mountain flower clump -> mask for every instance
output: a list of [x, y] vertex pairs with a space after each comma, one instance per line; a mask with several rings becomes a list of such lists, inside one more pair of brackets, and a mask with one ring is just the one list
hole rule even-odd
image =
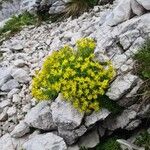
[[44, 63], [42, 68], [33, 79], [32, 84], [32, 94], [36, 99], [40, 100], [49, 99], [53, 99], [57, 97], [58, 93], [62, 93], [63, 97], [68, 101], [72, 103], [74, 107], [80, 111], [84, 111], [88, 112], [92, 110], [98, 111], [100, 108], [100, 103], [99, 97], [105, 94], [105, 90], [107, 89], [110, 82], [115, 74], [114, 68], [110, 62], [101, 63], [94, 61], [94, 57], [95, 57], [93, 53], [96, 46], [94, 40], [88, 38], [84, 38], [78, 41], [77, 41], [76, 45], [77, 49], [75, 50], [69, 46], [65, 46], [58, 51], [54, 51], [51, 55], [47, 57]]

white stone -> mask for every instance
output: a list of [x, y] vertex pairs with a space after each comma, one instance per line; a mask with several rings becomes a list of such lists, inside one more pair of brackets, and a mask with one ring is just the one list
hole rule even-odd
[[14, 129], [11, 133], [11, 136], [15, 138], [19, 138], [30, 132], [30, 129], [28, 125], [23, 121], [21, 121]]
[[16, 103], [20, 103], [21, 101], [21, 99], [18, 94], [14, 94], [13, 97], [12, 102]]
[[90, 116], [86, 116], [85, 119], [85, 126], [90, 127], [88, 126], [94, 125], [97, 121], [101, 121], [105, 119], [110, 113], [107, 109], [102, 108], [102, 109], [97, 112], [93, 112]]
[[20, 44], [16, 44], [12, 46], [9, 48], [13, 51], [22, 51], [23, 50], [23, 46]]
[[7, 111], [8, 116], [14, 116], [12, 115], [16, 114], [17, 110], [16, 111], [16, 107], [10, 107]]
[[7, 96], [9, 97], [7, 98], [12, 98], [14, 96], [12, 95], [18, 94], [20, 90], [16, 88], [13, 89], [9, 92]]
[[90, 131], [81, 137], [79, 141], [79, 146], [81, 147], [90, 148], [94, 148], [98, 143], [99, 145], [100, 139], [99, 141], [99, 136], [97, 130], [96, 129], [92, 131]]
[[4, 91], [8, 92], [15, 88], [19, 88], [20, 86], [18, 82], [14, 79], [12, 79], [10, 80], [4, 84], [1, 88], [2, 91]]
[[0, 70], [0, 87], [11, 78], [11, 73], [12, 67], [1, 67]]
[[74, 129], [80, 126], [81, 123], [84, 116], [84, 113], [81, 113], [76, 110], [71, 104], [63, 99], [62, 94], [59, 94], [59, 95], [55, 101], [51, 104], [52, 116], [53, 120], [57, 125], [58, 126], [65, 129]]
[[23, 145], [23, 149], [26, 150], [55, 150], [53, 149], [60, 150], [67, 150], [67, 147], [63, 139], [60, 137], [52, 133], [49, 133], [45, 134], [41, 134], [37, 135], [30, 139], [25, 143]]
[[53, 130], [57, 127], [56, 126], [53, 122], [51, 112], [51, 110], [48, 102], [44, 101], [42, 102], [41, 102], [38, 104], [33, 108], [29, 111], [25, 117], [25, 120], [24, 121], [30, 126], [38, 129], [47, 130]]
[[14, 69], [11, 75], [12, 75], [15, 80], [21, 83], [28, 83], [30, 80], [29, 73], [23, 69]]
[[137, 81], [138, 77], [129, 73], [127, 74], [126, 75], [117, 77], [117, 78], [111, 85], [106, 94], [110, 99], [114, 100], [118, 100], [125, 94], [126, 94], [127, 91], [131, 89], [131, 88]]
[[22, 67], [26, 64], [24, 60], [20, 59], [18, 59], [14, 61], [14, 65], [17, 67]]
[[7, 106], [10, 106], [11, 103], [10, 100], [2, 100], [4, 101], [0, 102], [0, 108], [3, 108]]

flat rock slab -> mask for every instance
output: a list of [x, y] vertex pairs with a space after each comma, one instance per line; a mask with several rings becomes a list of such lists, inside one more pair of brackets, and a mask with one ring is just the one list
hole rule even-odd
[[117, 77], [117, 79], [113, 82], [108, 90], [108, 92], [106, 94], [109, 98], [116, 101], [120, 99], [124, 94], [126, 94], [127, 91], [130, 90], [131, 87], [137, 82], [138, 78], [138, 77], [129, 73], [127, 74], [126, 75]]
[[110, 113], [107, 109], [102, 108], [101, 110], [97, 112], [93, 112], [91, 115], [87, 116], [86, 115], [85, 122], [85, 126], [88, 127], [92, 125], [93, 125], [98, 121], [104, 120]]
[[63, 139], [60, 137], [52, 133], [46, 133], [48, 134], [43, 134], [37, 135], [32, 138], [25, 143], [23, 145], [23, 149], [26, 150], [67, 150], [67, 147]]
[[71, 130], [76, 128], [80, 126], [81, 123], [84, 116], [84, 113], [81, 113], [76, 110], [69, 102], [64, 101], [61, 94], [59, 94], [59, 95], [55, 101], [56, 102], [53, 102], [51, 106], [53, 120], [55, 124], [56, 123], [58, 127], [60, 127], [64, 129], [68, 129]]
[[24, 121], [30, 126], [38, 129], [47, 130], [52, 130], [56, 129], [56, 126], [52, 119], [52, 117], [50, 107], [48, 102], [44, 101], [42, 102], [41, 102], [38, 104], [33, 108], [29, 111], [25, 117], [25, 120]]

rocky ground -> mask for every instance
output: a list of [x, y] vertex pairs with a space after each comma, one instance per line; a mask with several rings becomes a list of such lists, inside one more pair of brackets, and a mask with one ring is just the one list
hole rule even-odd
[[[139, 126], [144, 118], [148, 118], [150, 109], [150, 104], [145, 105], [135, 101], [133, 97], [137, 92], [143, 81], [137, 76], [133, 74], [134, 61], [132, 57], [134, 53], [136, 53], [139, 47], [150, 35], [150, 13], [148, 12], [142, 15], [134, 17], [131, 19], [112, 27], [107, 24], [107, 16], [112, 10], [113, 6], [109, 4], [101, 7], [97, 6], [88, 13], [85, 13], [77, 19], [68, 19], [63, 22], [47, 24], [45, 23], [38, 27], [30, 26], [25, 28], [19, 33], [12, 37], [8, 40], [3, 42], [0, 47], [0, 51], [3, 55], [0, 58], [0, 134], [0, 150], [11, 150], [23, 148], [27, 150], [36, 150], [39, 146], [44, 149], [51, 149], [62, 150], [66, 149], [68, 145], [72, 145], [80, 138], [79, 142], [72, 148], [77, 149], [86, 143], [90, 147], [92, 147], [99, 143], [99, 138], [118, 129], [132, 130]], [[117, 71], [117, 75], [106, 94], [111, 99], [125, 108], [121, 114], [114, 117], [111, 112], [104, 108], [97, 113], [92, 113], [91, 115], [87, 116], [78, 112], [68, 103], [60, 101], [61, 97], [60, 95], [53, 103], [49, 102], [42, 102], [37, 105], [36, 100], [31, 96], [30, 91], [31, 80], [35, 73], [35, 71], [41, 68], [44, 58], [52, 52], [52, 50], [57, 50], [66, 43], [74, 47], [76, 40], [82, 37], [91, 37], [95, 39], [97, 43], [97, 46], [95, 52], [97, 59], [102, 62], [103, 61], [111, 60]], [[92, 137], [94, 139], [90, 144], [91, 138], [88, 137]]]

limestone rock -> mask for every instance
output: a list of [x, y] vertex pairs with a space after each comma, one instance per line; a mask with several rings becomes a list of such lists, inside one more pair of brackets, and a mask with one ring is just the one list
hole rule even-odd
[[14, 79], [12, 79], [8, 81], [1, 87], [2, 92], [3, 91], [4, 91], [8, 92], [15, 88], [19, 88], [20, 86], [18, 82]]
[[28, 124], [23, 121], [21, 121], [15, 128], [11, 133], [11, 136], [15, 138], [19, 138], [25, 135], [25, 134], [30, 132], [30, 129], [28, 125], [26, 125]]
[[0, 70], [0, 87], [11, 78], [11, 73], [12, 67], [1, 67]]
[[70, 130], [58, 128], [58, 132], [61, 137], [63, 137], [63, 138], [68, 145], [71, 145], [75, 143], [78, 139], [80, 137], [85, 133], [86, 133], [87, 130], [85, 126], [83, 125], [79, 128], [74, 130]]
[[56, 129], [56, 125], [54, 123], [52, 119], [51, 110], [48, 102], [44, 101], [42, 102], [41, 102], [38, 104], [33, 108], [29, 111], [25, 117], [25, 120], [24, 121], [30, 126], [38, 129], [47, 130], [52, 130]]
[[23, 46], [20, 44], [15, 44], [11, 46], [11, 50], [14, 51], [22, 51], [23, 50]]
[[127, 91], [130, 90], [131, 87], [135, 85], [133, 84], [136, 84], [138, 77], [129, 73], [127, 74], [126, 75], [117, 77], [117, 79], [113, 82], [108, 90], [108, 92], [106, 94], [110, 99], [115, 100], [115, 101], [119, 99], [125, 94], [126, 94]]
[[26, 142], [23, 145], [23, 149], [26, 150], [52, 150], [56, 149], [57, 150], [67, 150], [67, 147], [63, 139], [60, 137], [52, 133], [48, 133], [44, 134], [41, 134], [37, 135], [30, 139]]
[[109, 26], [113, 26], [118, 25], [118, 24], [123, 22], [124, 21], [128, 20], [132, 16], [132, 12], [136, 15], [142, 15], [145, 11], [146, 10], [150, 10], [150, 5], [149, 0], [129, 0], [123, 1], [125, 0], [120, 0], [118, 4], [111, 14], [109, 14], [108, 18], [107, 16], [106, 24], [111, 25]]
[[122, 128], [120, 129], [122, 129], [128, 125], [132, 120], [136, 118], [137, 114], [137, 112], [133, 110], [132, 111], [132, 107], [131, 109], [124, 110], [121, 115], [120, 115], [115, 118], [111, 117], [106, 119], [104, 122], [103, 127], [106, 128], [107, 128], [112, 131], [116, 129]]
[[99, 142], [99, 136], [97, 130], [96, 129], [91, 131], [90, 131], [81, 137], [79, 141], [79, 146], [81, 147], [90, 148], [94, 148], [98, 143], [99, 145], [100, 140]]
[[14, 69], [11, 75], [12, 75], [15, 80], [21, 83], [28, 83], [30, 80], [29, 73], [26, 71], [22, 69]]
[[0, 138], [0, 149], [3, 150], [13, 150], [17, 149], [18, 150], [22, 148], [22, 144], [27, 140], [27, 137], [22, 138], [20, 139], [16, 139], [12, 138], [10, 134], [6, 133], [8, 134], [6, 134]]
[[85, 126], [90, 127], [88, 126], [94, 125], [97, 121], [101, 121], [105, 119], [110, 113], [107, 109], [102, 108], [102, 109], [97, 112], [94, 112], [90, 115], [85, 117]]
[[69, 102], [64, 101], [61, 94], [59, 94], [59, 95], [55, 101], [56, 102], [53, 102], [51, 106], [53, 120], [55, 124], [56, 123], [58, 127], [65, 129], [74, 129], [80, 126], [81, 123], [84, 116], [84, 113], [81, 113], [76, 110]]

